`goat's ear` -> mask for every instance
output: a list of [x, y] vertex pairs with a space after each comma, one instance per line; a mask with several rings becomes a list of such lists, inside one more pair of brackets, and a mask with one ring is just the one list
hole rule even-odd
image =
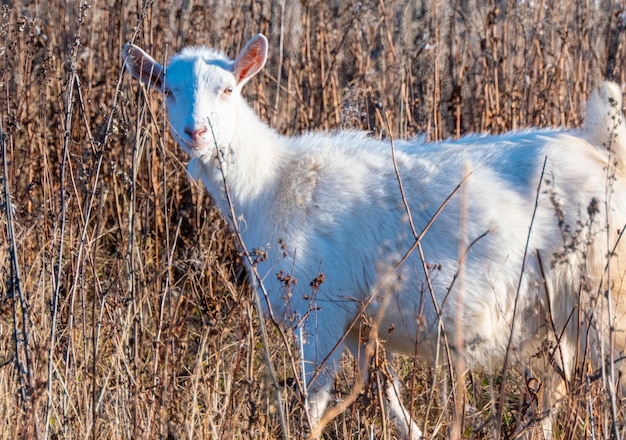
[[137, 79], [145, 84], [149, 87], [153, 87], [161, 92], [164, 78], [162, 65], [157, 62], [149, 55], [140, 48], [132, 44], [128, 43], [123, 46], [123, 58], [126, 69]]
[[233, 69], [233, 73], [236, 79], [237, 85], [243, 85], [264, 66], [267, 59], [268, 47], [268, 42], [265, 36], [261, 34], [257, 34], [248, 42], [235, 61]]

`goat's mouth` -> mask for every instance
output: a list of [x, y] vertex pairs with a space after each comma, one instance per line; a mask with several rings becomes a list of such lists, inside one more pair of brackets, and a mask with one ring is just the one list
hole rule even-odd
[[213, 150], [213, 143], [206, 141], [190, 141], [182, 139], [177, 139], [178, 143], [183, 149], [186, 153], [195, 158], [198, 158], [206, 155]]
[[189, 142], [188, 144], [187, 142], [187, 147], [191, 154], [199, 155], [203, 155], [207, 152], [212, 149], [212, 146], [210, 142]]

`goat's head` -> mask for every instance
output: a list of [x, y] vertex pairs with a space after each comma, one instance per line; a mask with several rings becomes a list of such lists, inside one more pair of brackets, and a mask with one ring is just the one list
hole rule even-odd
[[140, 48], [131, 44], [125, 44], [123, 52], [124, 64], [134, 77], [164, 94], [173, 135], [178, 143], [192, 156], [201, 157], [214, 151], [214, 145], [229, 145], [236, 129], [237, 113], [237, 103], [241, 98], [241, 90], [244, 84], [264, 66], [267, 58], [268, 41], [262, 34], [257, 34], [247, 44], [233, 62], [221, 53], [205, 48], [187, 48], [173, 57], [166, 69]]

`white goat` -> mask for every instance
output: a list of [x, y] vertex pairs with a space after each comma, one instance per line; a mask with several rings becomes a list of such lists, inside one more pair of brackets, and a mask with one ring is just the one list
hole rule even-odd
[[[433, 359], [438, 348], [437, 329], [440, 324], [449, 336], [460, 330], [462, 345], [449, 338], [453, 354], [462, 354], [466, 367], [489, 369], [501, 364], [506, 354], [511, 361], [525, 362], [549, 339], [559, 348], [555, 360], [566, 376], [571, 375], [578, 341], [589, 337], [594, 347], [615, 336], [616, 351], [624, 350], [622, 281], [626, 270], [620, 233], [626, 222], [626, 129], [623, 121], [621, 91], [615, 84], [605, 83], [590, 98], [585, 126], [578, 130], [531, 130], [495, 136], [468, 136], [454, 142], [426, 143], [419, 139], [395, 142], [394, 155], [390, 143], [377, 141], [360, 132], [313, 133], [295, 137], [283, 137], [261, 122], [240, 96], [243, 85], [265, 65], [267, 54], [267, 39], [260, 34], [253, 37], [234, 61], [209, 48], [187, 48], [172, 58], [167, 70], [142, 50], [129, 44], [124, 47], [124, 64], [134, 77], [164, 93], [174, 138], [192, 158], [188, 170], [194, 178], [201, 179], [230, 223], [236, 222], [248, 249], [263, 250], [264, 258], [257, 264], [275, 316], [303, 327], [305, 371], [309, 389], [309, 410], [314, 432], [326, 406], [340, 356], [345, 346], [356, 356], [362, 343], [355, 320], [362, 316], [377, 317], [384, 295], [392, 295], [378, 325], [387, 350]], [[422, 433], [407, 414], [392, 383], [387, 389], [388, 409], [405, 437], [420, 438]], [[400, 265], [395, 287], [376, 290], [387, 268], [396, 266], [416, 242], [406, 207], [418, 234], [435, 218], [420, 242], [423, 258], [415, 250]], [[226, 188], [237, 219], [231, 218]], [[463, 255], [463, 283], [457, 282]], [[300, 281], [296, 284], [286, 282], [285, 275]], [[398, 174], [405, 190], [400, 192]], [[448, 203], [435, 215], [449, 195]]]

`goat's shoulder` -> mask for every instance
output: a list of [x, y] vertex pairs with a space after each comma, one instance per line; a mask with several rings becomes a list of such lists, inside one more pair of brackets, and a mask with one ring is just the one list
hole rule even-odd
[[300, 217], [309, 226], [333, 223], [332, 217], [351, 209], [356, 204], [367, 198], [368, 192], [375, 187], [380, 187], [379, 174], [372, 171], [389, 161], [383, 150], [378, 146], [376, 141], [359, 132], [344, 132], [335, 134], [307, 134], [300, 137], [291, 139], [291, 146], [287, 158], [283, 158], [278, 188], [276, 210], [281, 218], [289, 217], [293, 220]]

